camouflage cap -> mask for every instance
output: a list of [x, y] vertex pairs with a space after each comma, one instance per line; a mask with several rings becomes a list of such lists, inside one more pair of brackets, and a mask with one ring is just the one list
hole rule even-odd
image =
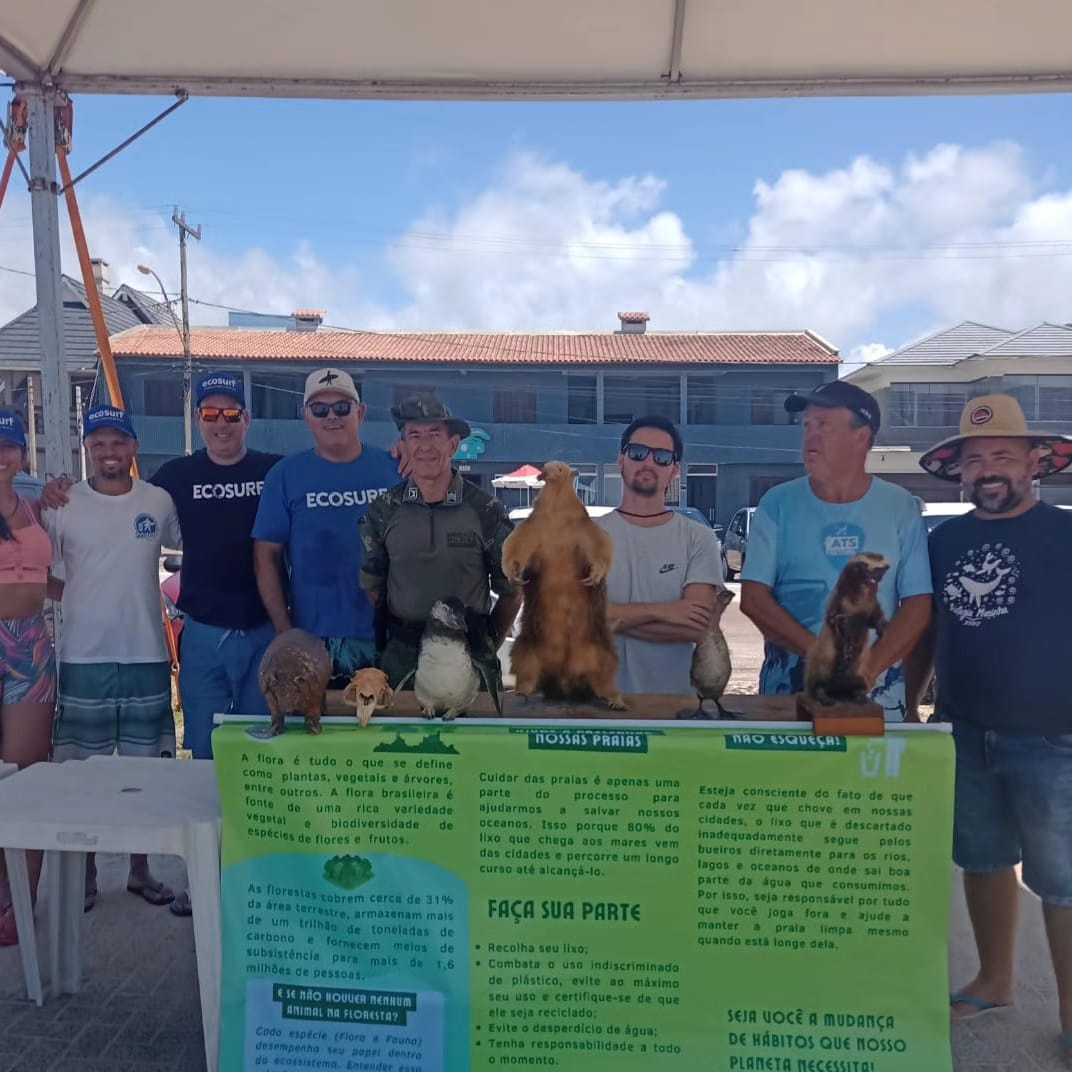
[[470, 427], [464, 420], [454, 417], [446, 406], [432, 395], [424, 394], [406, 397], [399, 405], [391, 408], [391, 415], [400, 432], [407, 423], [442, 422], [446, 424], [451, 435], [457, 435], [464, 439], [472, 433]]

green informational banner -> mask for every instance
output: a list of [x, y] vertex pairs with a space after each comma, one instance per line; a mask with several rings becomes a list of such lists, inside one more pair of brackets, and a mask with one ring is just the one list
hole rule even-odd
[[947, 961], [954, 754], [950, 735], [935, 729], [898, 730], [881, 739], [815, 737], [809, 730], [683, 725], [394, 723], [327, 727], [319, 737], [295, 728], [271, 740], [232, 723], [212, 735], [223, 808], [223, 951], [222, 1070], [420, 1072], [545, 1068], [579, 1072], [950, 1072]]

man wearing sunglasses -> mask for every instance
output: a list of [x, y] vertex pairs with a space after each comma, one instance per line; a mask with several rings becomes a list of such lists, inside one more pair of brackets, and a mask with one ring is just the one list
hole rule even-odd
[[618, 466], [622, 479], [622, 501], [617, 511], [596, 520], [614, 540], [614, 558], [608, 578], [608, 617], [614, 631], [619, 658], [618, 686], [624, 694], [689, 693], [689, 672], [694, 645], [709, 623], [717, 590], [723, 580], [719, 548], [713, 532], [667, 508], [666, 497], [671, 483], [679, 479], [683, 445], [679, 429], [665, 417], [640, 417], [627, 427], [621, 438]]
[[211, 736], [215, 712], [268, 713], [258, 683], [259, 662], [274, 633], [259, 593], [253, 567], [252, 532], [266, 475], [281, 456], [246, 448], [249, 420], [242, 376], [225, 370], [203, 374], [195, 384], [196, 424], [206, 448], [163, 464], [150, 481], [168, 492], [176, 504], [184, 539], [180, 593], [177, 605], [184, 615], [180, 657], [180, 685], [184, 714], [184, 745], [199, 759], [212, 757]]
[[283, 459], [267, 477], [253, 533], [255, 570], [261, 597], [277, 633], [297, 626], [324, 640], [332, 657], [335, 685], [347, 680], [358, 669], [376, 664], [375, 634], [372, 608], [358, 581], [363, 558], [357, 527], [371, 504], [399, 481], [398, 463], [385, 451], [363, 443], [359, 432], [366, 412], [351, 376], [339, 368], [322, 368], [307, 376], [303, 402], [304, 416], [315, 445], [312, 449]]
[[[168, 492], [175, 505], [183, 538], [183, 559], [178, 607], [185, 617], [181, 639], [179, 684], [184, 716], [183, 746], [198, 759], [212, 759], [211, 740], [214, 713], [233, 711], [245, 714], [268, 714], [257, 677], [260, 659], [274, 632], [259, 593], [253, 566], [252, 529], [266, 475], [281, 456], [247, 449], [248, 416], [242, 376], [225, 370], [203, 373], [194, 387], [197, 426], [205, 447], [189, 456], [172, 459], [160, 467], [148, 482]], [[60, 476], [47, 485], [42, 498], [48, 507], [58, 510], [67, 504], [71, 480]], [[181, 898], [174, 910], [182, 915], [187, 904]]]
[[805, 657], [820, 630], [829, 597], [845, 565], [857, 552], [881, 553], [891, 565], [879, 587], [879, 600], [890, 623], [869, 653], [865, 676], [888, 721], [904, 721], [906, 710], [904, 673], [900, 662], [928, 626], [931, 613], [931, 581], [926, 530], [917, 504], [905, 489], [869, 475], [865, 465], [880, 424], [880, 410], [873, 396], [852, 384], [835, 379], [807, 395], [792, 395], [784, 402], [787, 413], [803, 415], [802, 453], [806, 475], [772, 488], [761, 499], [753, 517], [742, 576], [741, 610], [765, 636], [765, 657], [760, 674], [760, 692], [769, 696], [802, 692]]

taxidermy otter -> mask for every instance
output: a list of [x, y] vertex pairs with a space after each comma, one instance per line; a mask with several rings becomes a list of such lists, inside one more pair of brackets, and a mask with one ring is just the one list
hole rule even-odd
[[726, 719], [734, 717], [721, 706], [721, 700], [732, 673], [732, 666], [729, 648], [721, 627], [721, 617], [734, 598], [734, 593], [725, 587], [720, 587], [716, 592], [715, 603], [709, 623], [703, 635], [696, 643], [690, 667], [690, 683], [696, 692], [699, 702], [697, 710], [686, 717], [697, 719], [707, 719], [711, 717], [704, 708], [705, 701], [714, 701], [719, 718]]
[[805, 694], [822, 704], [847, 703], [862, 704], [868, 702], [868, 688], [859, 670], [870, 648], [870, 634], [873, 629], [880, 637], [888, 622], [878, 600], [878, 586], [890, 566], [883, 555], [864, 552], [854, 556], [844, 567], [829, 601], [821, 633], [806, 656], [805, 679]]
[[522, 586], [524, 601], [519, 634], [513, 645], [511, 659], [518, 695], [528, 696], [540, 691], [547, 700], [583, 702], [598, 698], [617, 711], [626, 707], [615, 682], [618, 666], [617, 652], [607, 620], [606, 576], [613, 561], [612, 538], [590, 519], [574, 488], [575, 472], [564, 462], [549, 462], [541, 475], [544, 485], [536, 500], [530, 517], [519, 525], [503, 544], [503, 571], [510, 580]]

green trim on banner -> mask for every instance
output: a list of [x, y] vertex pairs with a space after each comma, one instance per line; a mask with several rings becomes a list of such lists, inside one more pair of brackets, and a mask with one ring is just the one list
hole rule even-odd
[[869, 739], [814, 736], [806, 730], [682, 726], [469, 724], [328, 725], [319, 737], [296, 730], [265, 740], [232, 723], [212, 734], [223, 812], [223, 990], [221, 1067], [230, 1071], [489, 1072], [527, 1067], [582, 1072], [950, 1072], [947, 963], [954, 754], [949, 734], [926, 729]]

